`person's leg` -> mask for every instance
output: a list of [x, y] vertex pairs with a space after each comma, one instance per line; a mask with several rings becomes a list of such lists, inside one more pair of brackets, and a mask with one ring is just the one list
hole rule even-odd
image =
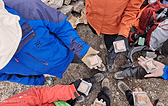
[[106, 102], [106, 106], [110, 106], [110, 95], [111, 95], [109, 87], [109, 82], [108, 78], [105, 78], [102, 82], [102, 90], [98, 93], [97, 97], [99, 101], [102, 99], [104, 103], [105, 102]]
[[127, 77], [134, 77], [138, 79], [142, 79], [146, 77], [144, 77], [147, 73], [144, 68], [140, 67], [142, 66], [138, 66], [136, 67], [132, 67], [128, 68], [123, 71], [121, 71], [114, 73], [114, 78], [117, 79], [123, 79]]
[[100, 102], [100, 99], [104, 99], [102, 100], [106, 102], [106, 106], [110, 106], [110, 91], [108, 87], [103, 87], [103, 89], [98, 93], [97, 97]]
[[113, 43], [118, 36], [118, 34], [110, 35], [108, 35], [104, 34], [104, 40], [107, 50], [107, 55], [106, 59], [107, 63], [107, 68], [109, 72], [112, 72], [114, 70], [115, 66], [115, 59], [119, 57], [120, 53], [115, 53], [114, 49], [113, 48]]
[[131, 89], [125, 84], [127, 83], [122, 82], [124, 81], [118, 80], [117, 83], [117, 85], [120, 91], [125, 95], [126, 95], [126, 98], [129, 102], [130, 106], [133, 106], [134, 105], [133, 101], [133, 97]]
[[126, 98], [128, 101], [130, 105], [131, 106], [133, 106], [134, 105], [132, 92], [131, 90], [128, 90], [125, 92]]
[[90, 24], [88, 22], [88, 25], [91, 30], [94, 34], [98, 34], [96, 32]]
[[104, 34], [104, 40], [107, 50], [111, 49], [110, 48], [113, 44], [113, 43], [118, 36], [118, 34], [110, 35]]

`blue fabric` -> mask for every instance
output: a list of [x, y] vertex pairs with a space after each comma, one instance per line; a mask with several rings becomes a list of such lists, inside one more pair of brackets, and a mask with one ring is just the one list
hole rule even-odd
[[[6, 7], [6, 8], [10, 13], [19, 15], [21, 17], [20, 24], [22, 24], [26, 21], [34, 30], [36, 34], [36, 36], [27, 43], [24, 46], [18, 53], [14, 55], [10, 62], [1, 70], [0, 69], [0, 73], [12, 74], [29, 75], [37, 75], [48, 74], [56, 76], [60, 78], [62, 78], [63, 73], [64, 73], [73, 59], [75, 54], [81, 58], [85, 55], [88, 50], [90, 46], [91, 45], [86, 45], [86, 43], [81, 40], [77, 33], [72, 27], [70, 23], [66, 20], [66, 16], [62, 13], [59, 11], [47, 6], [39, 0], [4, 0], [5, 4], [11, 7], [11, 8]], [[25, 83], [22, 84], [28, 84], [29, 82]], [[39, 84], [41, 85], [40, 81]], [[24, 30], [24, 28], [21, 29]], [[9, 80], [12, 81], [14, 80]]]
[[[33, 79], [35, 78], [30, 78], [26, 77], [20, 78], [15, 75], [12, 75], [10, 79], [11, 82], [18, 82], [22, 84], [29, 85], [44, 85], [45, 81], [45, 79], [43, 75], [42, 74], [40, 78]], [[8, 80], [7, 79], [9, 75], [7, 74], [0, 73], [0, 81], [10, 81]]]
[[168, 80], [168, 66], [166, 64], [163, 70], [164, 72], [162, 76], [165, 80]]

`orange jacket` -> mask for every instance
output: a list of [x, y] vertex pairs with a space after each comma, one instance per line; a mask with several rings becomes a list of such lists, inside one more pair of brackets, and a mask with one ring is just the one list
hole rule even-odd
[[86, 18], [89, 24], [94, 28], [98, 35], [100, 35], [100, 33], [107, 34], [116, 34], [123, 35], [126, 37], [128, 37], [129, 31], [136, 19], [136, 14], [137, 16], [139, 9], [140, 11], [140, 6], [141, 6], [144, 0], [86, 0], [86, 6], [85, 4], [86, 10]]
[[72, 99], [70, 98], [74, 99], [76, 98], [74, 94], [75, 92], [77, 97], [78, 95], [79, 97], [79, 95], [74, 86], [75, 85], [57, 85], [53, 87], [42, 87], [36, 88], [34, 87], [25, 91], [14, 96], [1, 102], [0, 101], [0, 106], [38, 106], [36, 105], [41, 106], [55, 106], [52, 102], [60, 100], [62, 101], [66, 101]]

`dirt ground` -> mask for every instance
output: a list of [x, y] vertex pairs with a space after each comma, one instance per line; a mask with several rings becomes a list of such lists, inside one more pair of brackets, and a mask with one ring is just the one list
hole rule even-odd
[[[127, 78], [123, 80], [123, 81], [128, 84], [128, 85], [132, 90], [136, 87], [141, 87], [148, 95], [152, 102], [153, 104], [156, 99], [160, 99], [164, 101], [165, 105], [166, 106], [168, 106], [168, 98], [167, 100], [168, 94], [168, 81], [162, 79], [156, 78], [145, 79], [141, 80], [132, 78]], [[83, 64], [76, 64], [72, 63], [68, 68], [64, 75], [63, 79], [55, 78], [53, 78], [53, 83], [49, 86], [51, 87], [58, 84], [67, 84], [71, 83], [71, 82], [81, 78], [87, 78], [92, 76], [99, 71], [93, 69], [91, 70], [88, 68]], [[80, 24], [76, 29], [78, 33], [82, 40], [89, 44], [95, 49], [100, 51], [99, 55], [102, 59], [104, 64], [105, 62], [106, 50], [103, 38], [103, 36], [98, 36], [93, 34], [87, 25]], [[34, 86], [28, 86], [16, 83], [8, 82], [0, 82], [0, 101], [1, 101], [21, 92], [30, 88]], [[110, 81], [111, 101], [111, 106], [129, 106], [128, 102], [125, 97], [119, 90], [116, 85], [117, 79], [116, 81], [113, 77], [113, 73], [110, 73], [106, 72], [106, 74]], [[99, 83], [94, 86], [94, 91], [92, 91], [92, 93], [88, 95], [87, 99], [83, 102], [81, 103], [77, 103], [76, 106], [89, 106], [92, 104], [98, 93], [101, 89], [101, 83]], [[122, 53], [118, 59], [117, 60], [116, 66], [117, 66], [114, 72], [121, 71], [120, 66], [124, 65], [124, 64], [128, 63], [126, 59], [125, 58], [125, 53]], [[135, 65], [137, 65], [137, 59], [140, 55], [141, 54], [137, 53], [133, 55], [134, 59]]]

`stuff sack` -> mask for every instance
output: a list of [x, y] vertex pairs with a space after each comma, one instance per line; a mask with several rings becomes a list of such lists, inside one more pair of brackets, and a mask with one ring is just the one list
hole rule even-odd
[[149, 49], [154, 51], [158, 48], [162, 46], [162, 45], [168, 38], [168, 5], [166, 5], [162, 4], [159, 0], [155, 2], [155, 3], [147, 5], [148, 6], [144, 7], [145, 8], [141, 10], [144, 10], [140, 12], [140, 17], [137, 18], [139, 23], [137, 27], [136, 25], [137, 30], [136, 33], [130, 33], [129, 40], [131, 43], [131, 44], [139, 46], [138, 43], [140, 37], [143, 38], [145, 38], [143, 45], [146, 45]]

